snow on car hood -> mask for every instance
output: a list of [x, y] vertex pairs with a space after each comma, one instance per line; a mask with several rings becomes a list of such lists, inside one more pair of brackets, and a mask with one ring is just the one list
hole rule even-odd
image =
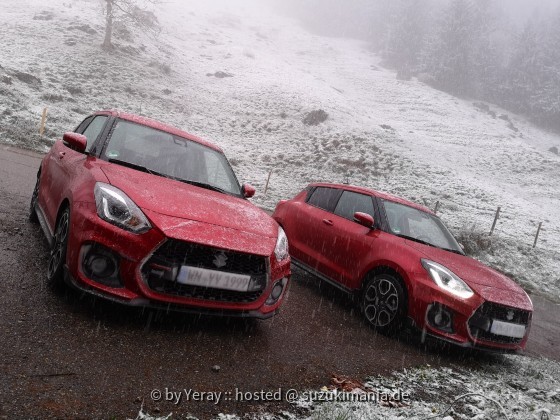
[[445, 266], [467, 283], [475, 292], [485, 299], [496, 303], [528, 310], [532, 310], [532, 304], [526, 293], [515, 281], [493, 269], [472, 258], [433, 247], [409, 240], [405, 240], [406, 244], [420, 252], [428, 259]]
[[[270, 216], [247, 200], [173, 180], [145, 173], [129, 168], [113, 164], [109, 164], [102, 167], [111, 184], [125, 192], [141, 209], [150, 211], [177, 219], [183, 219], [246, 233], [252, 236], [255, 241], [261, 237], [276, 239], [278, 232], [278, 225]], [[171, 228], [165, 224], [159, 227], [166, 233]], [[172, 224], [178, 225], [175, 220]]]

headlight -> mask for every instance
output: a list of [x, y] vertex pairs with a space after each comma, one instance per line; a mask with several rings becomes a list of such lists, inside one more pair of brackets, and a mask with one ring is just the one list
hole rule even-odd
[[137, 234], [144, 233], [152, 227], [146, 217], [140, 209], [124, 192], [113, 186], [99, 182], [95, 184], [94, 193], [98, 216], [104, 220], [121, 228]]
[[283, 229], [279, 225], [278, 234], [278, 238], [276, 244], [275, 251], [274, 251], [277, 261], [281, 261], [287, 258], [289, 254], [288, 253], [288, 240], [286, 235]]
[[468, 299], [474, 295], [474, 293], [466, 283], [451, 271], [443, 266], [430, 260], [422, 259], [421, 262], [423, 266], [428, 272], [435, 283], [440, 287], [448, 292], [464, 299]]

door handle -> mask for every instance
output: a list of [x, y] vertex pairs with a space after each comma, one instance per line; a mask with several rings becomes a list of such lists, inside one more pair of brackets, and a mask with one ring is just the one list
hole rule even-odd
[[67, 152], [59, 152], [59, 158], [61, 159], [65, 157], [66, 153]]
[[324, 219], [322, 220], [323, 222], [324, 223], [329, 226], [332, 226], [333, 224], [334, 223], [330, 220], [328, 219]]

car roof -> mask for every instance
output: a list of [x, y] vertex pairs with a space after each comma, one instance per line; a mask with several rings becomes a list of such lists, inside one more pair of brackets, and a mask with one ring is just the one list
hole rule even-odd
[[381, 199], [405, 205], [419, 210], [430, 214], [435, 215], [433, 211], [426, 207], [407, 200], [397, 196], [382, 192], [372, 189], [363, 187], [344, 184], [328, 183], [313, 183], [309, 185], [312, 187], [326, 187], [333, 188], [342, 189], [350, 191], [372, 195]]
[[145, 117], [130, 113], [124, 112], [117, 110], [100, 110], [102, 111], [95, 112], [94, 115], [108, 115], [139, 124], [155, 129], [163, 131], [198, 143], [223, 153], [223, 150], [218, 146], [210, 142], [184, 131], [155, 120]]

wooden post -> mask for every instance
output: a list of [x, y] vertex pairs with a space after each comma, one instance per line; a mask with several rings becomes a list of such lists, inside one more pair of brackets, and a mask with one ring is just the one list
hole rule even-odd
[[543, 222], [539, 222], [538, 228], [536, 234], [533, 246], [533, 248], [535, 248], [537, 243], [538, 237], [541, 229], [542, 223]]
[[273, 167], [269, 172], [265, 186], [264, 194], [266, 194], [268, 189], [269, 183], [271, 176], [271, 175], [273, 171]]
[[434, 212], [434, 213], [438, 214], [437, 213], [439, 206], [440, 202], [438, 200], [435, 205]]
[[491, 230], [489, 235], [492, 235], [496, 225], [497, 221], [498, 220], [501, 208], [502, 207], [498, 206], [495, 216], [494, 221], [492, 225]]
[[48, 109], [46, 106], [43, 110], [40, 127], [39, 133], [42, 137], [43, 136], [45, 131], [45, 127]]

